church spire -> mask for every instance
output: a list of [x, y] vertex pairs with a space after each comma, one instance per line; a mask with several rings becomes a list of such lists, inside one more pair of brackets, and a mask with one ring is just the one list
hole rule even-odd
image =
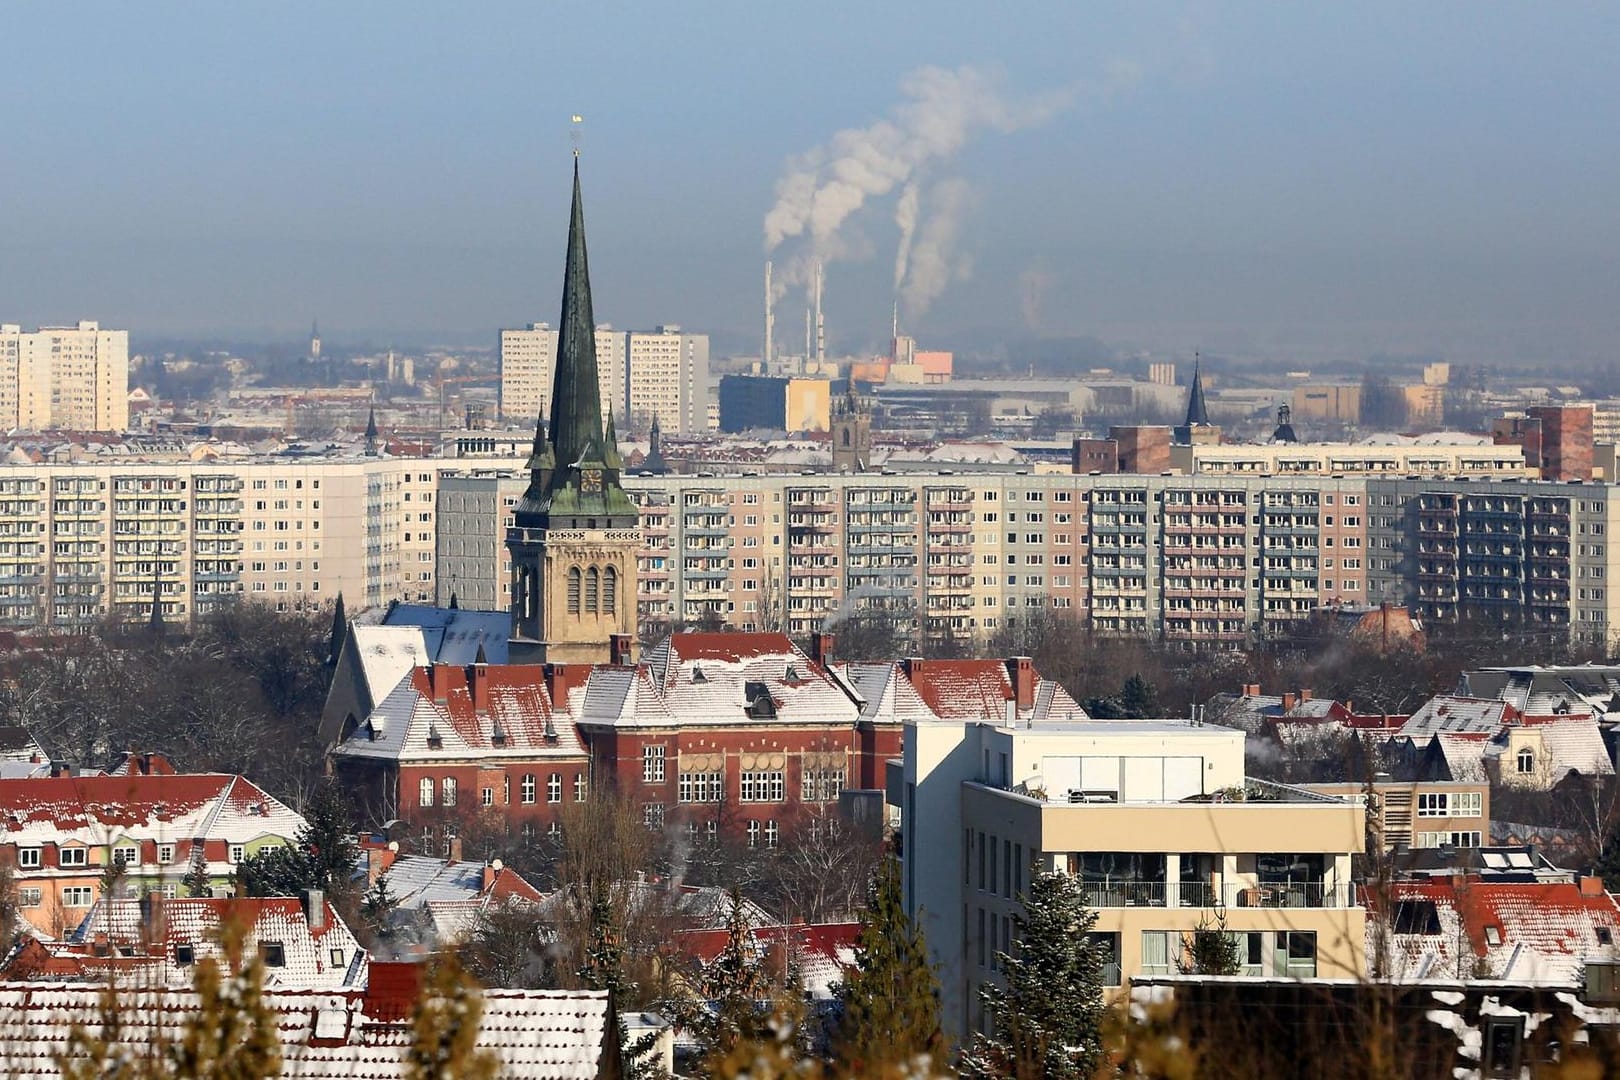
[[368, 419], [364, 435], [365, 439], [365, 453], [369, 456], [376, 456], [378, 452], [378, 443], [379, 433], [376, 423], [374, 403], [368, 410]]
[[1200, 357], [1195, 352], [1195, 368], [1192, 380], [1184, 426], [1189, 428], [1197, 426], [1209, 426], [1210, 422], [1203, 388], [1201, 380]]
[[573, 191], [558, 342], [547, 432], [558, 469], [553, 485], [567, 482], [579, 462], [601, 459], [602, 419], [595, 340], [595, 328], [587, 256], [578, 157], [574, 163]]

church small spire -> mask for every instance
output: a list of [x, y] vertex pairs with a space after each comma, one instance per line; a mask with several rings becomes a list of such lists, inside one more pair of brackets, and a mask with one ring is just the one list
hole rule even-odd
[[365, 431], [365, 440], [366, 444], [365, 453], [369, 456], [377, 456], [379, 435], [375, 415], [375, 408], [374, 404], [369, 407], [367, 424]]
[[1195, 351], [1195, 367], [1190, 390], [1184, 426], [1190, 428], [1198, 426], [1210, 426], [1210, 421], [1201, 378], [1201, 357]]
[[574, 161], [573, 189], [561, 314], [559, 322], [558, 351], [554, 368], [548, 434], [559, 470], [552, 484], [566, 483], [577, 464], [601, 453], [602, 420], [595, 338], [595, 327], [588, 264], [578, 156]]

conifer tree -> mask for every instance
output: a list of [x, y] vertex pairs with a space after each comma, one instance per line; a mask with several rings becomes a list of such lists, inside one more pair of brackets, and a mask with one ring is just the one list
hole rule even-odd
[[918, 1070], [919, 1058], [938, 1072], [944, 1069], [944, 1050], [937, 979], [928, 959], [922, 932], [904, 911], [898, 865], [887, 859], [879, 868], [868, 909], [862, 914], [854, 967], [837, 993], [843, 1010], [831, 1045], [836, 1061], [848, 1075], [883, 1077]]
[[187, 896], [193, 898], [207, 897], [211, 895], [211, 884], [204, 855], [201, 848], [195, 848], [187, 873], [181, 881]]
[[1089, 937], [1097, 915], [1085, 907], [1078, 884], [1065, 873], [1037, 871], [1023, 900], [1023, 910], [1014, 915], [1018, 955], [996, 954], [1006, 987], [986, 982], [979, 995], [989, 1015], [992, 1035], [977, 1035], [963, 1062], [965, 1074], [976, 1078], [1063, 1080], [1082, 1080], [1093, 1075], [1101, 1060], [1102, 990], [1102, 953]]
[[776, 990], [757, 958], [752, 943], [752, 934], [745, 915], [740, 894], [733, 889], [726, 944], [711, 964], [694, 974], [693, 986], [697, 1000], [675, 999], [665, 1005], [669, 1016], [696, 1042], [700, 1050], [703, 1075], [712, 1075], [714, 1064], [727, 1057], [739, 1043], [765, 1041], [773, 1037], [773, 1004], [778, 1004]]

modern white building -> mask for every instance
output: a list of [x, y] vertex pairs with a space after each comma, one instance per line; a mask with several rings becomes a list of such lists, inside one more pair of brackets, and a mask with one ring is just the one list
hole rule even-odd
[[650, 332], [632, 332], [627, 335], [628, 371], [628, 414], [638, 426], [649, 424], [654, 416], [659, 419], [665, 431], [681, 434], [700, 434], [709, 430], [709, 339], [707, 335], [683, 332], [679, 326], [667, 325]]
[[1104, 982], [1119, 987], [1135, 975], [1171, 974], [1186, 965], [1193, 932], [1221, 925], [1237, 939], [1243, 973], [1304, 977], [1358, 977], [1364, 973], [1365, 917], [1351, 880], [1351, 857], [1364, 847], [1364, 808], [1348, 801], [1244, 777], [1244, 734], [1237, 730], [1170, 720], [991, 722], [941, 719], [905, 723], [903, 761], [890, 767], [889, 799], [900, 803], [905, 908], [921, 924], [940, 977], [944, 1024], [959, 1038], [984, 1027], [979, 986], [1001, 978], [996, 954], [1014, 949], [1014, 918], [1033, 871], [1059, 871], [1079, 880], [1087, 905], [1098, 914], [1094, 934], [1108, 954]]
[[18, 324], [0, 324], [0, 429], [21, 430], [125, 431], [128, 427], [128, 331], [102, 329], [96, 321], [82, 321], [72, 327], [44, 327], [25, 333]]
[[[500, 330], [500, 376], [499, 409], [501, 416], [508, 421], [532, 424], [536, 418], [548, 412], [553, 367], [558, 349], [558, 330], [547, 323], [535, 323], [521, 329]], [[596, 328], [595, 339], [601, 406], [622, 418], [626, 412], [626, 335], [605, 324]]]

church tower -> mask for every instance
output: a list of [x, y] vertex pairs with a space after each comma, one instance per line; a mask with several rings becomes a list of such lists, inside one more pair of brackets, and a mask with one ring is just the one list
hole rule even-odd
[[857, 394], [855, 380], [850, 378], [846, 393], [833, 404], [830, 428], [832, 439], [831, 460], [833, 472], [853, 473], [866, 471], [870, 465], [871, 435], [871, 418], [870, 403]]
[[637, 555], [642, 542], [638, 510], [620, 485], [621, 460], [612, 415], [602, 416], [578, 162], [576, 154], [559, 334], [548, 423], [538, 422], [529, 467], [531, 479], [506, 537], [512, 565], [511, 597], [514, 635], [509, 648], [511, 662], [629, 662], [635, 657]]

